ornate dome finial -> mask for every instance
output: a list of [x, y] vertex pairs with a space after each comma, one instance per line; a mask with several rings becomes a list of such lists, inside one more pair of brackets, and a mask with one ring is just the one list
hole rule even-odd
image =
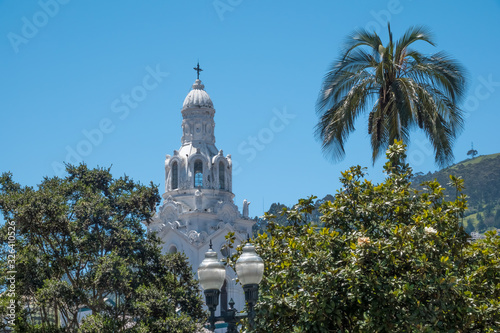
[[192, 86], [192, 89], [199, 90], [204, 90], [204, 86], [205, 87], [203, 83], [202, 83], [200, 79], [196, 79], [196, 80]]
[[204, 90], [205, 86], [204, 85], [199, 78], [199, 74], [202, 69], [200, 68], [198, 63], [197, 67], [193, 67], [197, 71], [198, 77], [192, 86], [192, 90], [188, 94], [185, 99], [183, 104], [183, 108], [196, 107], [204, 107], [213, 108], [213, 104], [208, 93]]

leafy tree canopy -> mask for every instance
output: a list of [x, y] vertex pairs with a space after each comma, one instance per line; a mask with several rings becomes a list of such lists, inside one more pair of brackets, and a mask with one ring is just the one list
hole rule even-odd
[[451, 182], [458, 193], [451, 201], [445, 200], [443, 187], [434, 181], [427, 182], [422, 192], [411, 187], [412, 170], [405, 162], [405, 146], [399, 142], [389, 147], [385, 167], [387, 178], [379, 185], [363, 178], [363, 169], [357, 165], [342, 173], [342, 189], [337, 192], [333, 200], [325, 202], [320, 208], [324, 227], [308, 223], [307, 215], [314, 210], [313, 197], [300, 200], [296, 206], [283, 212], [288, 222], [284, 226], [274, 223], [275, 216], [267, 215], [270, 220], [268, 230], [253, 239], [259, 254], [265, 261], [265, 269], [257, 310], [255, 332], [496, 332], [500, 329], [500, 238], [489, 232], [486, 239], [470, 243], [469, 238], [458, 222], [466, 207], [465, 195], [461, 194], [463, 183], [459, 178], [451, 177]]
[[[475, 159], [468, 159], [447, 168], [432, 173], [416, 175], [413, 180], [413, 187], [420, 189], [419, 184], [431, 180], [435, 179], [442, 184], [447, 189], [446, 193], [450, 196], [454, 196], [455, 192], [452, 186], [447, 185], [446, 182], [450, 175], [461, 177], [464, 181], [465, 190], [462, 192], [467, 195], [468, 208], [465, 214], [468, 229], [470, 230], [469, 221], [473, 222], [472, 232], [475, 226], [476, 231], [482, 231], [487, 228], [500, 228], [500, 153], [476, 157]], [[481, 225], [477, 226], [480, 221]]]
[[[10, 173], [4, 173], [0, 179], [0, 208], [6, 221], [1, 230], [3, 236], [15, 228], [15, 244], [8, 244], [8, 237], [2, 237], [2, 249], [8, 253], [12, 247], [16, 250], [14, 269], [8, 266], [7, 256], [2, 256], [2, 274], [9, 270], [17, 270], [15, 292], [10, 292], [8, 281], [2, 280], [3, 293], [1, 299], [3, 313], [12, 298], [16, 301], [16, 312], [15, 325], [8, 325], [21, 332], [194, 332], [205, 316], [199, 294], [198, 285], [184, 256], [180, 254], [161, 255], [160, 240], [153, 234], [146, 234], [141, 222], [151, 220], [160, 199], [156, 185], [146, 186], [136, 183], [126, 176], [114, 180], [109, 169], [90, 169], [84, 164], [77, 166], [67, 166], [68, 175], [64, 178], [45, 178], [37, 189], [22, 186], [14, 182]], [[82, 322], [78, 316], [82, 306], [92, 310], [93, 315], [86, 317]]]

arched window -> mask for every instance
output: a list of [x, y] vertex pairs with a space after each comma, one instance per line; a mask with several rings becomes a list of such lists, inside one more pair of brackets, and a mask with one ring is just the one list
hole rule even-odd
[[174, 245], [172, 245], [169, 249], [168, 253], [172, 254], [177, 253], [177, 247]]
[[197, 187], [202, 187], [203, 185], [203, 166], [201, 160], [196, 160], [194, 164], [194, 186]]
[[221, 162], [223, 161], [219, 162], [219, 188], [221, 189], [225, 189], [225, 169], [224, 171], [225, 166], [223, 162]]
[[177, 189], [178, 187], [178, 163], [176, 162], [175, 161], [172, 165], [172, 171], [171, 184], [172, 190]]

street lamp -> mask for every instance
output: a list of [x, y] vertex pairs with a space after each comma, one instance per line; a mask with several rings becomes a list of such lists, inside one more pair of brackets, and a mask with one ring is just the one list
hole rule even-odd
[[262, 279], [264, 270], [264, 262], [257, 254], [253, 245], [248, 242], [243, 248], [243, 253], [237, 261], [235, 266], [236, 272], [243, 287], [245, 294], [245, 299], [248, 305], [248, 315], [250, 327], [254, 328], [254, 320], [255, 316], [254, 307], [257, 301], [259, 285]]
[[205, 254], [205, 258], [200, 265], [198, 269], [198, 275], [201, 287], [204, 289], [206, 299], [206, 303], [210, 312], [210, 328], [213, 332], [215, 329], [215, 313], [219, 300], [220, 291], [225, 279], [225, 267], [218, 259], [217, 253], [212, 248], [212, 243], [210, 239], [210, 248]]
[[[245, 314], [237, 314], [233, 306], [234, 302], [230, 302], [230, 308], [225, 315], [216, 317], [215, 313], [219, 300], [220, 291], [225, 279], [225, 267], [218, 259], [217, 254], [212, 248], [212, 243], [210, 240], [210, 247], [198, 269], [198, 275], [201, 286], [204, 290], [207, 306], [210, 312], [210, 330], [214, 331], [216, 321], [222, 320], [228, 324], [228, 333], [236, 332], [236, 324], [237, 320], [247, 317]], [[250, 326], [253, 328], [255, 315], [254, 308], [258, 298], [258, 286], [262, 279], [264, 268], [264, 261], [256, 254], [254, 246], [248, 242], [243, 248], [243, 252], [236, 264], [236, 272], [245, 292], [245, 299], [248, 306], [248, 317]]]

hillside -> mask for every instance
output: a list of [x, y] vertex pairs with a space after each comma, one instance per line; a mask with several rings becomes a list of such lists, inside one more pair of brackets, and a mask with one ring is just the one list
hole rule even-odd
[[[448, 184], [450, 180], [449, 175], [461, 176], [464, 180], [465, 188], [464, 192], [468, 197], [468, 210], [463, 220], [464, 226], [469, 233], [473, 231], [483, 232], [489, 229], [496, 228], [500, 228], [500, 153], [495, 154], [480, 156], [473, 159], [468, 159], [442, 170], [432, 173], [418, 173], [414, 176], [413, 183], [415, 188], [422, 189], [419, 185], [426, 181], [437, 179], [438, 182], [447, 189], [449, 200], [453, 200], [455, 194], [454, 190], [449, 188]], [[268, 210], [269, 213], [279, 217], [275, 220], [280, 224], [286, 223], [284, 217], [279, 216], [285, 205], [278, 203], [273, 203]], [[253, 229], [255, 233], [264, 231], [267, 227], [267, 221], [257, 217], [255, 217], [256, 224]], [[334, 196], [328, 195], [324, 198], [318, 199], [315, 203], [316, 208], [326, 200], [332, 200]], [[311, 221], [319, 221], [319, 214], [316, 209], [310, 217]]]
[[[335, 199], [332, 195], [328, 194], [324, 198], [320, 199], [316, 199], [314, 202], [315, 209], [308, 217], [308, 222], [312, 222], [319, 225], [320, 218], [319, 220], [320, 214], [318, 208], [326, 201], [331, 201]], [[278, 202], [272, 204], [267, 212], [272, 215], [276, 216], [275, 222], [281, 225], [286, 225], [287, 221], [285, 217], [280, 215], [284, 208], [287, 208], [287, 206]], [[256, 223], [253, 228], [254, 234], [262, 233], [267, 229], [268, 221], [267, 221], [260, 217], [255, 217], [254, 220]]]
[[464, 193], [468, 195], [468, 210], [464, 219], [464, 225], [468, 232], [475, 231], [482, 232], [490, 228], [500, 228], [500, 153], [488, 155], [480, 156], [473, 159], [468, 159], [442, 170], [433, 173], [423, 174], [417, 174], [414, 178], [413, 183], [418, 186], [422, 182], [435, 179], [443, 186], [447, 188], [448, 195], [455, 196], [454, 191], [449, 189], [448, 185], [449, 181], [449, 175], [459, 176], [463, 178], [465, 187]]

